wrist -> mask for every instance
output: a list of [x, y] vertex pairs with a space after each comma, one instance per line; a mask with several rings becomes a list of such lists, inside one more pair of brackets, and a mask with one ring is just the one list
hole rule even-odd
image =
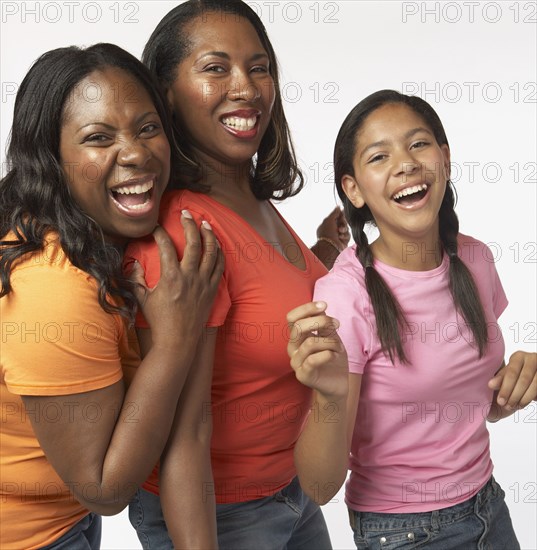
[[324, 242], [332, 246], [339, 253], [343, 251], [345, 247], [343, 247], [334, 240], [328, 237], [321, 236], [317, 238], [317, 243]]

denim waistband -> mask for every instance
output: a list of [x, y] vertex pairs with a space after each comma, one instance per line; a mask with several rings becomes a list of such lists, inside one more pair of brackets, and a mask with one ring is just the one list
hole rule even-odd
[[488, 482], [471, 498], [461, 503], [448, 507], [427, 512], [405, 513], [394, 513], [362, 512], [349, 509], [350, 526], [360, 534], [364, 531], [383, 531], [401, 529], [410, 529], [420, 527], [430, 527], [437, 530], [442, 524], [456, 521], [472, 513], [486, 501], [497, 494], [501, 489], [492, 476]]

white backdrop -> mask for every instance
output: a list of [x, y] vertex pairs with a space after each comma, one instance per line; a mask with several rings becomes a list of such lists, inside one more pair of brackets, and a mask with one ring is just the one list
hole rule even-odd
[[[364, 96], [384, 87], [419, 95], [431, 103], [443, 120], [452, 149], [453, 177], [459, 196], [458, 212], [462, 231], [489, 243], [510, 303], [501, 320], [508, 355], [517, 349], [535, 350], [537, 338], [536, 307], [536, 133], [537, 97], [536, 68], [537, 5], [534, 1], [470, 2], [404, 2], [400, 1], [280, 2], [261, 0], [249, 3], [263, 19], [280, 60], [286, 112], [308, 184], [300, 195], [281, 204], [281, 210], [305, 241], [313, 244], [316, 225], [335, 205], [331, 171], [332, 148], [338, 128], [349, 110]], [[94, 2], [80, 1], [17, 2], [1, 1], [1, 141], [3, 162], [17, 86], [33, 61], [46, 50], [67, 45], [88, 45], [101, 41], [114, 42], [138, 56], [155, 25], [177, 2], [139, 1]], [[503, 485], [522, 549], [536, 549], [537, 484], [536, 479], [537, 403], [533, 403], [523, 412], [489, 427], [496, 479]], [[125, 514], [104, 520], [103, 549], [128, 549], [141, 548]], [[335, 549], [354, 548], [341, 493], [324, 508]]]

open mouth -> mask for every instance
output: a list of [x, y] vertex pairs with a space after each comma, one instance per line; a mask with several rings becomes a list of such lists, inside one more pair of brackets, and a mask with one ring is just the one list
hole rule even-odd
[[243, 132], [252, 130], [255, 126], [259, 117], [255, 116], [246, 118], [234, 116], [229, 117], [222, 118], [222, 122], [224, 126], [233, 130]]
[[154, 178], [144, 183], [132, 184], [114, 188], [109, 191], [116, 205], [124, 211], [134, 213], [143, 211], [150, 204], [152, 196], [154, 184]]
[[404, 206], [409, 206], [413, 204], [417, 203], [424, 198], [427, 194], [430, 186], [426, 184], [420, 184], [412, 187], [406, 188], [395, 194], [392, 198], [396, 202]]

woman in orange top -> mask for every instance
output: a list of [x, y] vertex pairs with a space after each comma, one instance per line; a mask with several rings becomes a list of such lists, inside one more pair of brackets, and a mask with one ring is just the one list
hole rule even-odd
[[[188, 212], [180, 218], [188, 244], [180, 264], [165, 231], [156, 227], [160, 200], [170, 176], [170, 130], [165, 103], [146, 68], [130, 54], [111, 44], [99, 44], [83, 50], [74, 47], [52, 50], [38, 59], [26, 76], [17, 95], [8, 159], [9, 172], [0, 182], [1, 367], [2, 426], [0, 547], [5, 550], [46, 548], [75, 550], [100, 548], [100, 514], [113, 514], [124, 508], [162, 453], [173, 424], [175, 410], [181, 406], [181, 393], [224, 265], [210, 226], [204, 224], [200, 235]], [[121, 252], [127, 240], [151, 233], [158, 245], [163, 277], [150, 293], [121, 276]], [[130, 326], [138, 297], [152, 330], [153, 346], [139, 366], [131, 385], [126, 389], [122, 371], [140, 363]], [[189, 407], [182, 407], [183, 414], [174, 426], [189, 422]], [[137, 283], [144, 280], [138, 267], [132, 275]], [[198, 398], [205, 398], [202, 384]]]

